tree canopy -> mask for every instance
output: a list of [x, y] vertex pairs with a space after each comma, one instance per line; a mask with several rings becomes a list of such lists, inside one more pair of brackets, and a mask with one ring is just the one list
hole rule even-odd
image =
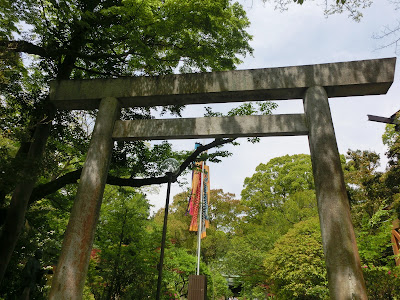
[[[0, 65], [1, 102], [0, 113], [1, 148], [4, 155], [1, 176], [0, 204], [2, 211], [0, 224], [4, 224], [0, 239], [7, 247], [2, 248], [0, 264], [0, 278], [2, 278], [19, 234], [22, 229], [28, 205], [46, 196], [63, 208], [69, 205], [59, 199], [70, 199], [66, 196], [67, 186], [78, 182], [96, 112], [55, 112], [48, 100], [49, 80], [78, 79], [147, 75], [151, 76], [176, 72], [192, 72], [233, 69], [240, 62], [240, 58], [253, 52], [249, 44], [251, 37], [246, 31], [250, 23], [241, 5], [228, 0], [208, 1], [145, 0], [105, 1], [96, 0], [84, 1], [1, 1], [0, 55], [3, 59]], [[119, 142], [114, 147], [108, 183], [121, 186], [141, 186], [146, 184], [166, 182], [166, 178], [153, 179], [149, 182], [142, 178], [155, 177], [161, 174], [159, 164], [167, 157], [175, 157], [184, 163], [190, 152], [175, 152], [167, 142], [150, 148], [145, 142]], [[155, 108], [132, 108], [123, 110], [121, 119], [141, 119], [154, 117]], [[172, 106], [162, 108], [160, 112], [180, 115], [181, 107]], [[228, 154], [218, 150], [210, 159]], [[213, 146], [232, 141], [228, 139], [215, 142]]]
[[[98, 75], [113, 76], [172, 73], [178, 66], [181, 72], [231, 69], [240, 61], [237, 55], [246, 55], [251, 49], [247, 43], [251, 37], [245, 30], [249, 23], [241, 6], [226, 0], [214, 1], [165, 1], [157, 0], [95, 1], [7, 1], [2, 8], [3, 22], [7, 26], [3, 30], [2, 45], [8, 50], [37, 55], [44, 60], [42, 67], [53, 78], [85, 78]], [[12, 33], [18, 33], [22, 39], [15, 40]], [[21, 22], [26, 23], [21, 29]]]

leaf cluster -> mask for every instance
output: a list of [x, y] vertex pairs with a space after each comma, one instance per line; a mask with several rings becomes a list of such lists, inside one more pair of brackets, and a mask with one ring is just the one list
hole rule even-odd
[[314, 189], [311, 161], [309, 155], [300, 154], [291, 156], [288, 155], [272, 159], [266, 164], [261, 163], [256, 169], [256, 171], [251, 177], [247, 177], [244, 182], [244, 188], [241, 193], [243, 203], [251, 208], [250, 215], [261, 215], [264, 211], [270, 207], [276, 207], [282, 205], [289, 197], [297, 192]]
[[283, 236], [275, 242], [274, 248], [268, 253], [264, 263], [268, 276], [268, 280], [273, 283], [273, 287], [272, 292], [280, 299], [328, 299], [327, 277], [318, 218], [314, 217], [306, 221], [299, 222]]
[[139, 0], [111, 1], [85, 1], [76, 0], [72, 1], [14, 1], [8, 4], [8, 12], [15, 16], [9, 27], [16, 27], [17, 22], [24, 22], [29, 30], [20, 33], [28, 43], [33, 43], [38, 47], [31, 50], [46, 59], [48, 74], [58, 74], [62, 72], [67, 59], [74, 69], [73, 78], [84, 78], [90, 76], [145, 74], [161, 74], [172, 73], [178, 66], [182, 72], [232, 69], [240, 60], [236, 54], [245, 55], [252, 51], [248, 43], [251, 37], [245, 30], [249, 25], [244, 10], [239, 4], [224, 0], [213, 1]]

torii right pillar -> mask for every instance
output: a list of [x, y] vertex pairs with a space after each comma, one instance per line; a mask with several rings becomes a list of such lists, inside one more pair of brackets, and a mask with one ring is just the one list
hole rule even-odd
[[325, 259], [327, 270], [330, 299], [344, 300], [351, 299], [367, 299], [366, 289], [363, 277], [353, 226], [351, 221], [349, 201], [347, 196], [343, 173], [331, 116], [327, 93], [323, 87], [319, 86], [307, 88], [304, 98], [304, 109], [309, 130], [309, 142], [318, 207]]

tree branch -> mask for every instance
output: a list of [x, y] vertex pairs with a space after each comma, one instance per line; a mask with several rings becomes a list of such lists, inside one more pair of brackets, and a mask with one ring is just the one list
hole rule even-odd
[[18, 41], [14, 40], [12, 41], [4, 40], [0, 40], [0, 47], [5, 47], [8, 51], [17, 52], [25, 52], [23, 53], [38, 55], [42, 57], [49, 57], [51, 56], [47, 51], [46, 49], [40, 46], [38, 46], [26, 41]]
[[[76, 183], [81, 176], [82, 168], [68, 173], [50, 182], [39, 185], [33, 189], [32, 194], [29, 201], [29, 205], [42, 198], [57, 191], [66, 185]], [[158, 177], [142, 178], [120, 178], [109, 174], [107, 178], [107, 184], [120, 186], [139, 187], [149, 185], [167, 183], [169, 179], [167, 175]], [[199, 147], [190, 155], [184, 161], [180, 166], [177, 174], [173, 175], [172, 182], [175, 182], [177, 179], [192, 162], [196, 160], [201, 153], [214, 147], [220, 146], [234, 141], [234, 138], [229, 138], [227, 139], [217, 139], [210, 143]]]
[[175, 182], [182, 172], [188, 167], [190, 163], [196, 160], [196, 159], [201, 153], [214, 147], [220, 146], [229, 143], [231, 143], [236, 139], [234, 138], [221, 139], [223, 138], [219, 139], [216, 139], [212, 142], [206, 145], [203, 145], [197, 148], [181, 165], [177, 174], [173, 176], [173, 182]]
[[35, 201], [39, 200], [48, 195], [53, 193], [62, 188], [66, 185], [69, 184], [77, 183], [78, 179], [79, 179], [82, 171], [82, 168], [77, 169], [77, 170], [67, 173], [60, 177], [50, 182], [43, 184], [38, 185], [38, 186], [33, 189], [32, 194], [29, 201], [29, 205], [33, 204]]

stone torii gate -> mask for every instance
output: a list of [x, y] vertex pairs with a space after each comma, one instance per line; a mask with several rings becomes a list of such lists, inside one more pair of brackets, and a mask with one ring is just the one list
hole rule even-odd
[[[113, 140], [211, 138], [209, 137], [281, 136], [308, 135], [323, 243], [331, 299], [367, 299], [360, 261], [350, 214], [350, 210], [328, 101], [329, 97], [339, 97], [386, 94], [393, 81], [396, 58], [277, 68], [233, 71], [129, 78], [59, 81], [51, 83], [50, 98], [58, 109], [99, 109], [97, 118], [62, 247], [50, 294], [50, 299], [81, 299], [92, 246], [111, 155]], [[179, 119], [121, 121], [118, 118], [121, 107], [175, 105], [235, 102], [259, 100], [282, 100], [287, 99], [303, 99], [305, 114]]]

